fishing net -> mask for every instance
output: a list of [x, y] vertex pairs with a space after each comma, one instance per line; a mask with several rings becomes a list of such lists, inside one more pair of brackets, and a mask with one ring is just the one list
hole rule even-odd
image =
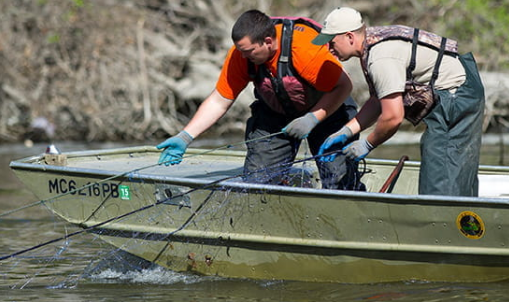
[[[102, 185], [92, 183], [32, 204], [37, 207], [35, 217], [4, 219], [0, 220], [4, 243], [0, 255], [1, 276], [5, 281], [4, 286], [14, 289], [21, 289], [37, 287], [54, 288], [73, 288], [89, 282], [150, 283], [157, 279], [157, 283], [196, 282], [201, 279], [191, 272], [196, 265], [208, 265], [219, 257], [218, 253], [230, 253], [230, 248], [194, 251], [190, 249], [183, 252], [188, 257], [181, 263], [183, 274], [173, 271], [155, 263], [164, 264], [169, 258], [165, 254], [168, 250], [185, 249], [188, 243], [201, 243], [188, 238], [186, 243], [178, 238], [179, 232], [222, 232], [227, 233], [236, 228], [252, 233], [269, 234], [278, 230], [272, 230], [270, 225], [245, 225], [244, 218], [266, 211], [277, 211], [269, 207], [277, 207], [281, 201], [272, 196], [255, 200], [247, 192], [229, 187], [215, 186], [209, 183], [194, 188], [169, 185], [161, 180], [153, 180], [142, 178], [138, 169], [117, 178], [113, 177], [107, 182], [117, 184], [106, 191]], [[308, 170], [310, 157], [303, 159], [290, 164], [299, 172], [291, 173], [287, 166], [280, 166], [279, 176], [277, 167], [270, 167], [270, 175], [282, 178], [281, 185], [310, 187], [313, 180]], [[68, 202], [69, 198], [80, 199], [86, 218], [78, 224], [69, 224], [48, 209], [59, 203]], [[113, 216], [104, 216], [116, 205], [114, 196], [118, 199], [122, 185], [128, 182], [130, 187], [130, 195], [150, 197], [141, 204], [125, 200], [130, 206]], [[95, 194], [96, 189], [101, 201], [92, 205], [88, 204], [87, 193]], [[130, 229], [129, 224], [153, 226], [142, 231]], [[110, 223], [125, 224], [124, 229], [108, 228]], [[232, 182], [242, 182], [243, 174], [227, 179]], [[157, 223], [165, 226], [159, 230], [154, 227]], [[297, 213], [303, 217], [307, 213]]]

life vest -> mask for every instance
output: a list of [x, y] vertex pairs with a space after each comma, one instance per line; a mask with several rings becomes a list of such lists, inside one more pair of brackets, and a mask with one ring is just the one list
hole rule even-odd
[[[372, 80], [367, 71], [367, 65], [369, 56], [369, 52], [372, 47], [381, 42], [391, 40], [400, 40], [412, 42], [412, 50], [410, 62], [406, 72], [406, 88], [403, 97], [405, 112], [405, 118], [416, 125], [431, 111], [436, 102], [436, 98], [433, 96], [434, 84], [438, 76], [440, 63], [444, 54], [456, 57], [458, 55], [457, 42], [426, 31], [415, 28], [399, 25], [394, 25], [390, 26], [367, 27], [363, 55], [361, 59], [361, 64], [364, 75], [372, 96], [376, 96], [376, 91]], [[422, 45], [437, 51], [438, 55], [430, 81], [428, 85], [416, 83], [413, 78], [412, 73], [416, 65], [416, 55], [417, 45]], [[427, 86], [430, 94], [427, 98], [420, 97], [418, 90], [415, 85]], [[407, 101], [413, 94], [422, 100], [416, 101]]]
[[[280, 45], [281, 52], [278, 61], [277, 70], [277, 74], [273, 75], [264, 64], [256, 66], [250, 61], [248, 61], [248, 69], [249, 75], [253, 82], [255, 89], [255, 95], [275, 111], [286, 115], [293, 118], [303, 115], [310, 108], [316, 104], [323, 94], [308, 83], [301, 77], [295, 69], [292, 63], [292, 48], [293, 30], [302, 30], [302, 27], [299, 29], [299, 24], [305, 25], [319, 33], [321, 29], [321, 25], [312, 19], [301, 17], [271, 17], [275, 25], [282, 24], [282, 31]], [[280, 103], [284, 112], [278, 109], [276, 103]]]

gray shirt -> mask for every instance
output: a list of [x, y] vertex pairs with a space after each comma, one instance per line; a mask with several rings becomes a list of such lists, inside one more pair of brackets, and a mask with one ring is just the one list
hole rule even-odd
[[[387, 96], [393, 93], [404, 92], [406, 77], [406, 70], [411, 58], [412, 43], [400, 40], [391, 40], [381, 42], [371, 48], [369, 54], [367, 70], [374, 84], [379, 99]], [[464, 83], [466, 77], [464, 69], [459, 59], [448, 55], [444, 55], [439, 70], [439, 75], [435, 83], [435, 89], [440, 90], [446, 89], [453, 91]], [[419, 45], [417, 48], [416, 61], [416, 67], [413, 73], [413, 77], [417, 82], [427, 84], [431, 78], [438, 52], [427, 47]]]

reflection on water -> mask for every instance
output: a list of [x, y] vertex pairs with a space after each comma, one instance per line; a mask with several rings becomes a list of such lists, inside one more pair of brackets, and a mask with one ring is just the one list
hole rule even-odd
[[[8, 255], [38, 245], [44, 246], [0, 262], [0, 293], [3, 301], [212, 301], [220, 300], [227, 301], [470, 301], [507, 301], [509, 290], [506, 282], [479, 284], [449, 284], [418, 282], [402, 282], [387, 284], [375, 284], [359, 285], [273, 281], [234, 280], [177, 273], [151, 264], [114, 248], [91, 235], [85, 233], [48, 244], [50, 241], [79, 230], [55, 217], [41, 205], [41, 203], [5, 217], [0, 216], [0, 257]], [[9, 161], [40, 153], [46, 146], [36, 146], [30, 150], [20, 145], [0, 147], [0, 166], [2, 180], [0, 184], [0, 214], [37, 201], [13, 175], [8, 167]], [[403, 153], [412, 157], [418, 154], [418, 146], [385, 146], [383, 152], [387, 152], [387, 158], [398, 159]], [[64, 151], [90, 149], [90, 145], [62, 144], [58, 147]], [[484, 157], [484, 163], [498, 159], [494, 150], [493, 157]], [[115, 146], [94, 146], [98, 150]]]

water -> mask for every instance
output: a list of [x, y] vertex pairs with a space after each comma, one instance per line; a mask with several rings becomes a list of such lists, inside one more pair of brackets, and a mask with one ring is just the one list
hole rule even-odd
[[[144, 261], [115, 249], [90, 234], [84, 234], [44, 246], [33, 251], [0, 262], [0, 294], [2, 301], [197, 301], [402, 301], [469, 301], [507, 301], [509, 296], [509, 282], [485, 283], [446, 283], [404, 282], [360, 285], [274, 281], [235, 280], [213, 277], [207, 277], [178, 273], [150, 265]], [[0, 218], [0, 257], [64, 236], [80, 229], [66, 223], [54, 216], [40, 204]], [[36, 145], [29, 149], [21, 145], [0, 145], [0, 214], [38, 201], [36, 197], [24, 188], [7, 166], [11, 160], [41, 153], [46, 145]], [[389, 145], [376, 149], [372, 156], [397, 159], [404, 154], [418, 161], [418, 145]], [[500, 146], [488, 145], [483, 148], [482, 164], [498, 164], [500, 160]], [[64, 151], [118, 147], [117, 145], [88, 145], [72, 143], [62, 143], [57, 146]]]

